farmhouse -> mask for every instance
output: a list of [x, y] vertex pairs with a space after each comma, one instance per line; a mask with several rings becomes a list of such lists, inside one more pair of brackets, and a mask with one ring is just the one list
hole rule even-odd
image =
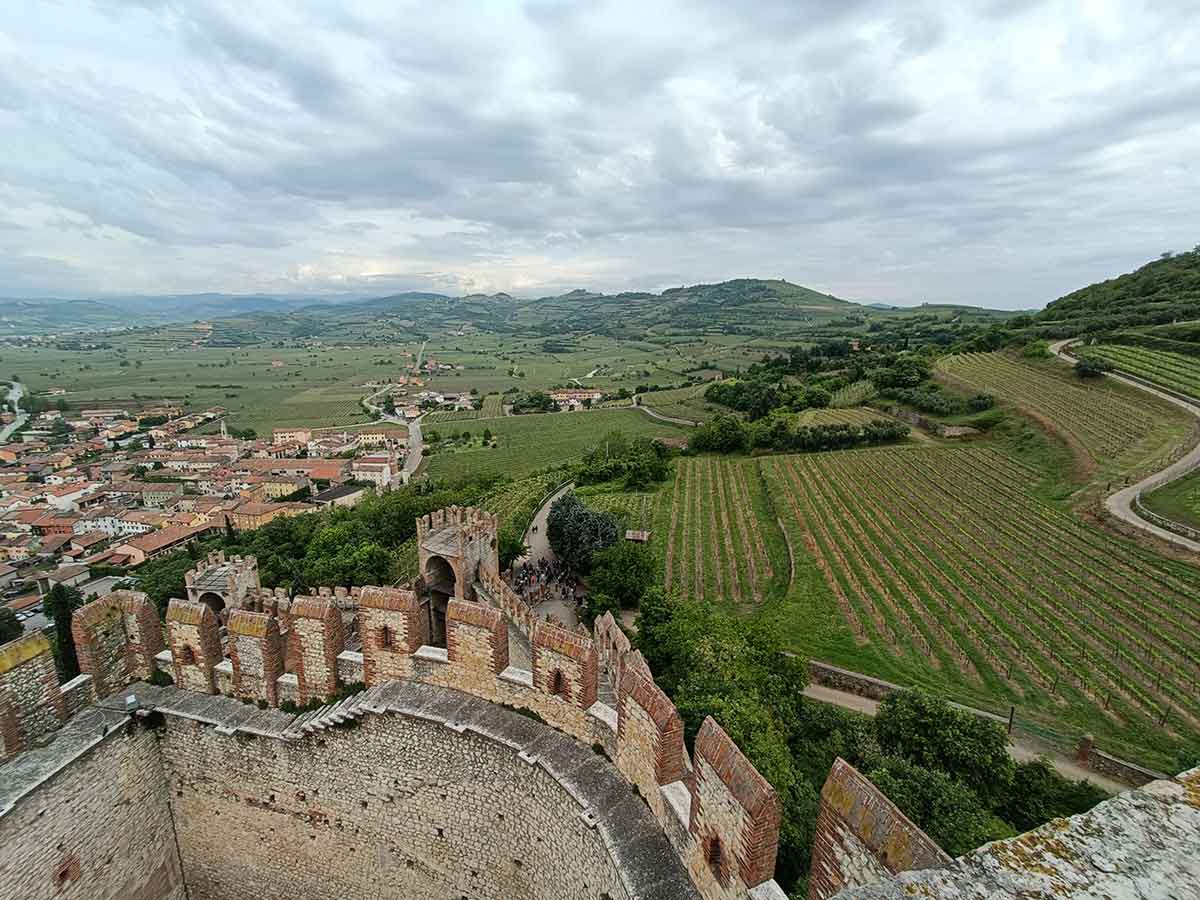
[[550, 398], [562, 409], [571, 409], [575, 410], [599, 401], [604, 396], [602, 391], [591, 389], [560, 389], [549, 391]]

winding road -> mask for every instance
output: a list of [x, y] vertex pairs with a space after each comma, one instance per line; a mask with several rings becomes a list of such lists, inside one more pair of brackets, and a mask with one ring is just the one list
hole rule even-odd
[[19, 401], [24, 393], [23, 385], [19, 382], [13, 382], [7, 394], [7, 398], [12, 404], [16, 413], [16, 417], [12, 423], [0, 429], [0, 443], [6, 442], [12, 433], [21, 427], [28, 418], [28, 414], [20, 412]]
[[[1122, 488], [1105, 499], [1105, 507], [1110, 514], [1132, 526], [1161, 539], [1191, 551], [1200, 553], [1200, 542], [1188, 538], [1148, 522], [1136, 513], [1133, 506], [1140, 494], [1154, 489], [1189, 474], [1200, 466], [1200, 444], [1198, 444], [1176, 462], [1130, 486]], [[1105, 377], [1127, 384], [1181, 408], [1191, 415], [1200, 418], [1200, 406], [1127, 377], [1114, 373], [1106, 373]], [[1065, 349], [1075, 339], [1059, 340], [1049, 346], [1050, 351], [1058, 358], [1073, 363], [1075, 358]]]

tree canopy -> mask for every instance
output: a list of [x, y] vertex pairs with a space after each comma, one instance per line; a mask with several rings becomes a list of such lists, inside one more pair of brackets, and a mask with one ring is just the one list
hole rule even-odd
[[576, 572], [585, 574], [590, 571], [594, 554], [616, 543], [620, 537], [618, 523], [611, 514], [590, 509], [572, 491], [552, 503], [547, 522], [547, 537], [551, 547], [560, 559]]

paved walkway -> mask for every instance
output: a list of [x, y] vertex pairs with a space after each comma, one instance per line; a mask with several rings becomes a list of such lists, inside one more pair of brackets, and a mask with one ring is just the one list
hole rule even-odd
[[[1166, 541], [1194, 552], [1200, 553], [1200, 543], [1148, 522], [1136, 513], [1133, 506], [1138, 496], [1186, 475], [1200, 467], [1200, 443], [1174, 463], [1130, 486], [1121, 489], [1106, 498], [1105, 507], [1111, 515], [1141, 530]], [[1181, 408], [1193, 416], [1200, 418], [1200, 407], [1185, 400], [1118, 374], [1108, 372], [1105, 377], [1127, 384]], [[1071, 340], [1060, 340], [1050, 345], [1050, 349], [1058, 358], [1071, 362], [1075, 360], [1065, 349]]]
[[[535, 515], [525, 533], [524, 540], [529, 549], [527, 553], [516, 561], [521, 565], [536, 564], [539, 560], [557, 561], [557, 556], [551, 548], [547, 536], [547, 524], [550, 508], [555, 501], [573, 488], [574, 484], [567, 484], [550, 496]], [[572, 628], [578, 621], [574, 607], [569, 603], [552, 599], [546, 599], [536, 605], [533, 610], [540, 616], [552, 616]]]
[[[1099, 774], [1079, 765], [1069, 757], [1047, 751], [1019, 737], [1014, 737], [1009, 749], [1010, 754], [1017, 762], [1025, 762], [1042, 756], [1046, 757], [1058, 773], [1072, 780], [1087, 780], [1110, 793], [1118, 793], [1130, 790], [1131, 786]], [[878, 711], [879, 701], [820, 685], [810, 683], [805, 688], [804, 695], [815, 700], [855, 711], [873, 717]]]

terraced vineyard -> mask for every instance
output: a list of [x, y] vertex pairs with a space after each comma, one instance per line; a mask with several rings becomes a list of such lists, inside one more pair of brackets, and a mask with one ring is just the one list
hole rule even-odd
[[436, 411], [425, 414], [422, 421], [428, 424], [435, 424], [454, 421], [470, 421], [485, 418], [500, 417], [504, 415], [502, 394], [489, 394], [484, 397], [481, 409], [477, 410], [458, 410]]
[[1155, 417], [1146, 405], [1102, 385], [1086, 385], [1070, 381], [1041, 367], [1014, 360], [1000, 353], [967, 353], [944, 358], [938, 362], [938, 370], [954, 379], [1007, 400], [1045, 420], [1046, 424], [1062, 431], [1096, 461], [1113, 459], [1134, 446], [1155, 428]]
[[858, 407], [876, 395], [878, 391], [874, 384], [868, 380], [860, 380], [837, 390], [833, 394], [830, 406], [835, 407]]
[[1127, 345], [1099, 345], [1080, 348], [1078, 352], [1101, 358], [1109, 362], [1117, 369], [1185, 395], [1200, 399], [1200, 357]]
[[796, 418], [799, 424], [808, 425], [827, 425], [834, 424], [863, 425], [869, 422], [879, 420], [889, 420], [888, 416], [868, 408], [828, 408], [826, 409], [812, 409], [804, 410], [796, 414]]
[[740, 603], [762, 600], [775, 569], [764, 535], [765, 524], [753, 507], [752, 493], [758, 489], [755, 462], [708, 457], [679, 459], [670, 498], [665, 555], [665, 579], [667, 588], [675, 588], [684, 596], [713, 599], [728, 599]]
[[1153, 741], [1153, 727], [1166, 720], [1167, 728], [1194, 734], [1200, 730], [1200, 605], [1200, 570], [1160, 558], [1094, 528], [1027, 493], [1031, 472], [988, 449], [902, 448], [763, 458], [760, 463], [776, 509], [821, 570], [843, 625], [861, 647], [871, 646], [915, 669], [933, 670], [943, 684], [962, 684], [976, 696], [1002, 697], [1093, 731], [1099, 723], [1136, 742]]

